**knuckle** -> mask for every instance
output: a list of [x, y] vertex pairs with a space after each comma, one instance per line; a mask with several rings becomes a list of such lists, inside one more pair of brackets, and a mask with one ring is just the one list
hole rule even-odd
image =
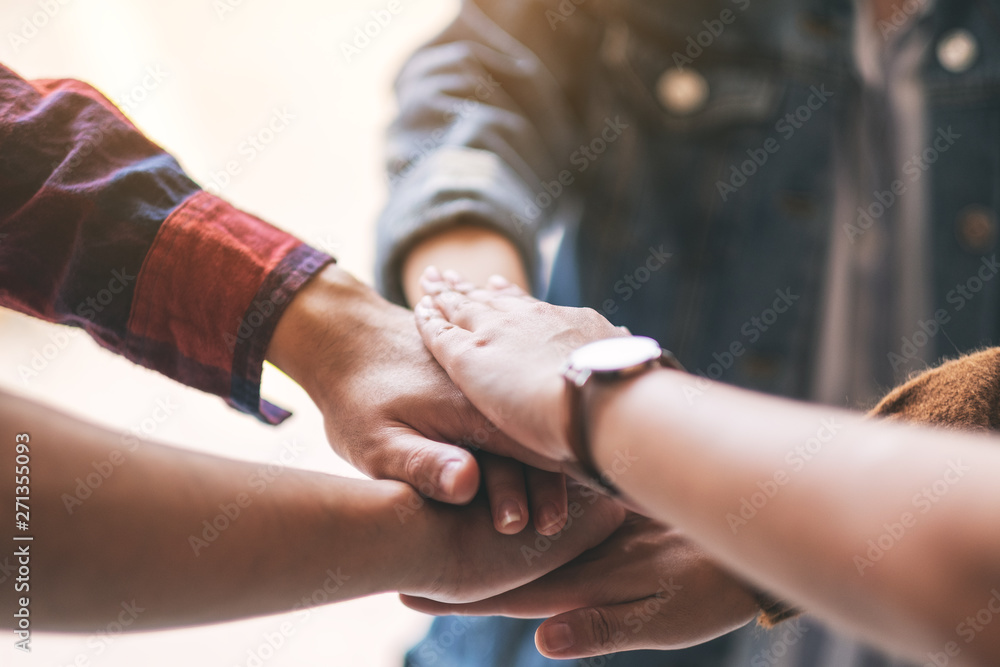
[[433, 481], [428, 473], [428, 468], [431, 461], [429, 452], [425, 449], [412, 449], [407, 453], [403, 471], [405, 476], [405, 480], [415, 487], [422, 495], [428, 496], [432, 495], [435, 490]]
[[448, 323], [444, 323], [439, 326], [433, 333], [433, 338], [437, 340], [444, 339], [456, 328], [454, 324]]
[[585, 611], [585, 627], [589, 629], [590, 638], [594, 647], [603, 650], [609, 649], [613, 647], [614, 629], [615, 625], [613, 621], [605, 610], [598, 608], [592, 608]]

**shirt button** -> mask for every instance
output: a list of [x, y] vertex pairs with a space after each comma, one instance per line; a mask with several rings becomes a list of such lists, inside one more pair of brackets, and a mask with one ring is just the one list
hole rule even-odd
[[980, 206], [970, 206], [960, 213], [956, 225], [957, 238], [964, 249], [971, 253], [982, 253], [991, 249], [994, 245], [996, 234], [996, 221], [992, 211]]
[[662, 74], [657, 84], [656, 91], [659, 100], [666, 110], [675, 115], [682, 116], [691, 114], [701, 109], [705, 104], [709, 96], [709, 86], [705, 77], [696, 71], [691, 69], [671, 68]]
[[977, 57], [979, 48], [976, 39], [969, 31], [962, 29], [957, 29], [949, 32], [942, 37], [937, 46], [937, 57], [942, 67], [951, 73], [960, 73], [969, 69], [974, 63]]

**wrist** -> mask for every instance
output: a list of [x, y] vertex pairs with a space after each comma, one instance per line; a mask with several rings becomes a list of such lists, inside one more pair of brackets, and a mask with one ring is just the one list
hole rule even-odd
[[403, 262], [401, 274], [405, 295], [412, 306], [424, 295], [420, 279], [428, 266], [435, 266], [442, 271], [455, 270], [474, 285], [484, 285], [492, 275], [502, 275], [512, 283], [529, 291], [530, 285], [521, 252], [509, 238], [501, 233], [480, 225], [462, 223], [453, 227], [449, 227], [417, 244], [408, 254]]
[[[656, 385], [682, 376], [677, 371], [663, 368], [651, 370], [638, 376], [611, 383], [595, 383], [590, 389], [585, 408], [586, 427], [590, 435], [588, 444], [590, 457], [600, 474], [611, 480], [619, 487], [627, 486], [626, 474], [630, 466], [632, 456], [629, 450], [629, 444], [639, 444], [631, 438], [640, 438], [645, 434], [632, 430], [636, 420], [641, 422], [642, 418], [636, 411], [636, 406], [648, 392], [657, 392]], [[627, 488], [620, 489], [627, 493]]]
[[421, 495], [409, 485], [399, 483], [399, 488], [394, 491], [390, 502], [391, 507], [387, 513], [387, 524], [391, 525], [396, 537], [392, 546], [388, 569], [391, 573], [391, 590], [411, 595], [423, 596], [436, 592], [445, 577], [450, 555], [446, 547], [450, 543], [445, 512], [432, 501]]
[[[292, 525], [300, 524], [299, 531], [306, 536], [300, 543], [307, 546], [301, 567], [321, 571], [333, 564], [332, 571], [346, 574], [338, 592], [340, 599], [397, 591], [413, 576], [411, 559], [414, 530], [400, 519], [419, 496], [406, 484], [399, 482], [338, 479], [335, 485], [331, 478], [324, 478], [311, 495], [304, 484], [288, 500]], [[304, 499], [296, 496], [311, 496]]]
[[328, 392], [323, 379], [347, 377], [361, 368], [369, 361], [371, 343], [391, 321], [409, 321], [406, 311], [387, 302], [373, 290], [336, 265], [330, 265], [318, 274], [296, 294], [278, 323], [268, 348], [266, 359], [299, 384], [319, 403]]

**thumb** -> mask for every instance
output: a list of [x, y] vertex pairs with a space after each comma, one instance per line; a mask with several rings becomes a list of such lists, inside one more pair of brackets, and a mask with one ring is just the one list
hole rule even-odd
[[694, 609], [682, 605], [663, 607], [671, 600], [655, 594], [632, 602], [596, 607], [583, 608], [557, 615], [544, 622], [536, 631], [536, 646], [544, 656], [560, 659], [582, 658], [623, 651], [648, 649], [661, 650], [676, 650], [698, 645], [733, 631], [749, 622], [756, 613], [756, 608], [749, 612], [746, 606], [736, 605], [732, 607], [724, 600], [706, 603], [704, 596], [698, 595], [698, 603]]
[[[544, 622], [536, 631], [536, 645], [540, 653], [549, 658], [558, 659], [582, 658], [607, 654], [642, 647], [636, 644], [638, 639], [632, 627], [626, 632], [625, 616], [633, 613], [638, 603], [623, 604], [579, 609], [558, 615]], [[639, 626], [640, 633], [644, 630], [644, 626]]]
[[442, 502], [454, 504], [465, 504], [471, 501], [478, 489], [480, 478], [479, 466], [474, 457], [469, 451], [460, 447], [431, 440], [408, 430], [392, 435], [377, 462], [368, 465], [366, 472], [376, 479], [395, 479], [409, 484], [422, 495]]

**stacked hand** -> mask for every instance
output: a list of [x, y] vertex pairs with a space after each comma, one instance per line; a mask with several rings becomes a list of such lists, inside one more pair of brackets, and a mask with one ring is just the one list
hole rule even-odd
[[431, 267], [424, 275], [424, 287], [428, 294], [415, 308], [417, 326], [427, 347], [455, 383], [476, 407], [505, 433], [535, 454], [544, 457], [548, 466], [557, 466], [573, 457], [568, 440], [569, 413], [565, 382], [560, 371], [569, 354], [586, 343], [627, 334], [593, 310], [558, 307], [536, 300], [502, 278], [494, 276], [486, 288], [478, 289], [450, 274], [447, 279]]
[[[497, 530], [506, 534], [518, 534], [529, 522], [529, 503], [535, 528], [544, 535], [554, 534], [565, 524], [567, 504], [565, 482], [556, 464], [509, 439], [477, 411], [454, 385], [420, 340], [409, 311], [389, 304], [334, 265], [318, 276], [298, 295], [280, 321], [269, 351], [269, 358], [306, 389], [324, 415], [328, 439], [335, 450], [350, 463], [373, 478], [406, 481], [426, 497], [459, 505], [470, 501], [478, 489], [481, 470]], [[486, 450], [477, 461], [467, 447]]]
[[[473, 604], [451, 605], [403, 596], [405, 604], [427, 613], [496, 614], [520, 617], [550, 617], [539, 629], [536, 641], [541, 652], [553, 658], [578, 658], [616, 651], [649, 648], [681, 648], [710, 640], [748, 623], [759, 610], [753, 594], [744, 584], [720, 568], [678, 532], [634, 513], [610, 539], [567, 565], [519, 589]], [[427, 347], [469, 399], [504, 432], [555, 467], [573, 457], [568, 441], [568, 401], [561, 369], [571, 351], [589, 342], [626, 334], [592, 310], [556, 307], [534, 299], [502, 278], [492, 278], [486, 288], [478, 289], [455, 276], [428, 269], [422, 285], [428, 294], [415, 309], [417, 325]]]
[[448, 604], [403, 595], [404, 604], [419, 611], [434, 614], [499, 615], [525, 618], [550, 617], [537, 631], [536, 644], [544, 655], [558, 659], [581, 658], [625, 650], [683, 648], [708, 641], [748, 623], [759, 609], [745, 586], [714, 564], [678, 532], [639, 515], [631, 514], [619, 530], [601, 544], [568, 564], [516, 590], [470, 604]]

